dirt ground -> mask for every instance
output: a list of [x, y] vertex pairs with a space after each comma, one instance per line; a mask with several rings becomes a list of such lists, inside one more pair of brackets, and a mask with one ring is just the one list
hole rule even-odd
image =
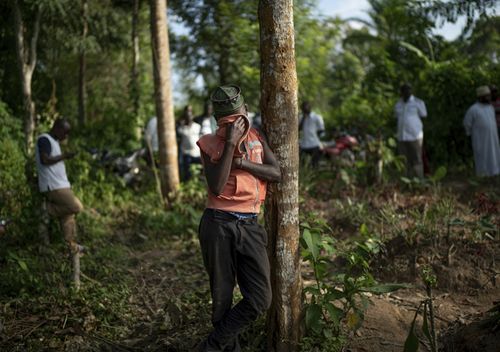
[[[196, 237], [167, 240], [160, 243], [155, 248], [130, 245], [126, 269], [133, 281], [127, 304], [132, 315], [122, 322], [129, 327], [114, 338], [103, 336], [97, 327], [101, 324], [89, 310], [71, 313], [71, 308], [65, 311], [51, 309], [49, 301], [46, 306], [26, 307], [20, 299], [1, 309], [12, 314], [5, 319], [0, 319], [0, 351], [191, 351], [210, 329], [210, 311], [208, 283]], [[437, 276], [437, 285], [433, 293], [440, 352], [500, 352], [500, 332], [486, 329], [480, 325], [486, 313], [500, 298], [500, 243], [498, 237], [486, 236], [476, 237], [457, 226], [450, 240], [416, 237], [409, 243], [402, 234], [383, 238], [384, 250], [371, 264], [378, 282], [392, 282], [409, 283], [414, 287], [378, 296], [373, 295], [362, 327], [350, 336], [344, 352], [401, 352], [417, 308], [426, 295], [423, 284], [417, 273], [422, 265], [431, 265]], [[316, 210], [326, 217], [340, 239], [349, 238], [358, 227], [339, 215], [336, 203], [320, 197], [309, 200], [304, 210]], [[369, 206], [379, 208], [388, 203], [393, 204], [397, 212], [403, 213], [409, 209], [421, 209], [433, 201], [431, 195], [425, 193], [412, 195], [389, 191], [373, 197]], [[262, 351], [265, 329], [263, 319], [241, 336], [245, 352]], [[477, 202], [481, 195], [463, 195], [462, 215], [467, 220], [478, 215], [466, 213], [473, 202]], [[136, 233], [124, 226], [116, 240], [132, 244], [139, 240]], [[474, 209], [491, 212], [498, 219], [498, 202], [493, 204], [482, 201]], [[399, 225], [403, 230], [414, 225], [403, 221]], [[67, 319], [72, 314], [81, 316], [80, 321]], [[420, 352], [429, 350], [425, 344], [421, 344]], [[421, 318], [417, 318], [417, 326], [421, 326]], [[89, 284], [90, 277], [83, 280]]]
[[[437, 277], [437, 286], [433, 291], [436, 325], [440, 351], [452, 352], [500, 352], [500, 330], [492, 331], [481, 324], [490, 309], [500, 300], [500, 243], [498, 238], [474, 235], [459, 224], [450, 230], [452, 236], [448, 239], [442, 237], [432, 238], [417, 235], [409, 242], [407, 238], [408, 228], [418, 226], [402, 217], [398, 225], [402, 233], [393, 237], [383, 238], [384, 249], [372, 264], [377, 281], [384, 283], [409, 283], [414, 287], [378, 296], [371, 296], [372, 303], [365, 314], [365, 319], [361, 328], [350, 336], [345, 352], [372, 352], [377, 351], [398, 352], [402, 351], [417, 309], [422, 301], [427, 297], [424, 284], [418, 273], [423, 265], [431, 266]], [[490, 215], [498, 233], [500, 206], [498, 200], [487, 198], [484, 192], [473, 192], [463, 183], [457, 182], [449, 186], [448, 193], [457, 195], [459, 215], [467, 222], [485, 214]], [[396, 191], [380, 193], [370, 199], [370, 206], [378, 209], [388, 204], [394, 207], [396, 213], [405, 214], [411, 209], [423, 209], [436, 200], [434, 195], [425, 193], [410, 195]], [[342, 216], [331, 201], [319, 198], [308, 202], [307, 209], [321, 212], [328, 219], [338, 238], [345, 239], [356, 234], [357, 226]], [[429, 346], [421, 342], [420, 351], [430, 351]], [[422, 327], [422, 319], [419, 313], [416, 326]], [[436, 230], [441, 233], [446, 232], [445, 228]], [[423, 333], [417, 329], [417, 336]]]

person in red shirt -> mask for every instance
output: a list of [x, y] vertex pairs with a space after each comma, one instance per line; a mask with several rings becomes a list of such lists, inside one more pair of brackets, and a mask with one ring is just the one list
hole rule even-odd
[[[250, 126], [246, 106], [239, 87], [232, 85], [218, 87], [213, 93], [211, 98], [218, 127], [215, 133], [202, 136], [198, 142], [208, 189], [208, 202], [199, 226], [199, 238], [204, 264], [209, 276], [212, 301], [212, 322], [214, 329], [210, 334], [198, 347], [198, 351], [241, 351], [237, 335], [270, 306], [271, 298], [270, 268], [267, 253], [267, 235], [264, 229], [256, 220], [261, 205], [265, 199], [267, 183], [281, 181], [281, 173], [278, 162], [262, 134]], [[233, 293], [237, 281], [243, 298], [232, 307]]]

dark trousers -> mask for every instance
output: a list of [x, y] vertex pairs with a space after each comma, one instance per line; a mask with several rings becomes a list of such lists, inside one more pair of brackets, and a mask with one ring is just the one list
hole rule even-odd
[[[272, 297], [270, 279], [270, 268], [266, 249], [267, 241], [267, 235], [263, 227], [257, 223], [256, 219], [239, 220], [234, 216], [226, 212], [212, 209], [206, 209], [202, 217], [199, 229], [199, 239], [205, 267], [209, 275], [212, 300], [212, 321], [214, 329], [207, 339], [207, 351], [240, 351], [238, 340], [238, 334], [270, 306]], [[232, 308], [233, 291], [237, 280], [243, 298]]]
[[182, 158], [183, 178], [184, 181], [188, 181], [192, 176], [191, 172], [190, 167], [193, 164], [201, 164], [201, 158], [199, 157], [193, 157], [187, 154], [183, 154]]
[[311, 158], [311, 165], [314, 167], [312, 168], [317, 168], [319, 163], [319, 160], [321, 156], [321, 151], [319, 147], [316, 147], [312, 148], [301, 148], [300, 151], [302, 155], [302, 156], [309, 155]]
[[398, 148], [399, 154], [405, 156], [406, 160], [407, 177], [414, 177], [423, 178], [424, 172], [422, 154], [423, 139], [412, 141], [398, 141]]

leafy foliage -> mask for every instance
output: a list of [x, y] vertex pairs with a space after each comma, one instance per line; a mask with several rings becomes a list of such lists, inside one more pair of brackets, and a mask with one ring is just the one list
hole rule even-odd
[[[330, 339], [339, 339], [343, 323], [351, 330], [357, 330], [363, 324], [364, 312], [368, 307], [370, 298], [364, 293], [381, 294], [390, 292], [409, 286], [401, 284], [379, 284], [370, 273], [370, 258], [381, 250], [381, 243], [379, 239], [371, 234], [365, 224], [361, 225], [359, 231], [359, 239], [355, 240], [350, 247], [344, 248], [334, 240], [327, 225], [313, 214], [301, 223], [302, 231], [301, 241], [302, 257], [310, 264], [314, 274], [314, 285], [307, 286], [303, 289], [307, 299], [305, 311], [305, 326], [313, 336], [318, 336], [319, 340], [327, 344]], [[339, 266], [343, 262], [344, 268], [336, 270], [332, 268]], [[336, 265], [332, 265], [332, 257], [336, 257]]]

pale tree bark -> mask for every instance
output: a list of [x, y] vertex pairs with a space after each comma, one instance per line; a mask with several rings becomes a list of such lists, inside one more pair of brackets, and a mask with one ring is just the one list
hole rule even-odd
[[175, 125], [172, 95], [171, 87], [170, 58], [168, 35], [166, 0], [150, 0], [152, 42], [153, 64], [155, 91], [155, 97], [159, 143], [159, 165], [161, 182], [162, 196], [167, 204], [179, 188], [178, 154], [177, 149]]
[[132, 48], [132, 64], [130, 86], [130, 96], [132, 101], [133, 107], [133, 114], [135, 119], [136, 127], [136, 137], [140, 139], [139, 109], [140, 107], [139, 72], [140, 53], [139, 42], [139, 10], [140, 0], [134, 0], [132, 15], [132, 30], [131, 34]]
[[300, 265], [298, 191], [298, 171], [299, 165], [298, 134], [297, 80], [295, 59], [293, 13], [293, 0], [260, 0], [259, 7], [261, 64], [261, 106], [264, 128], [267, 134], [270, 146], [275, 153], [280, 164], [282, 175], [282, 183], [270, 185], [270, 195], [266, 202], [266, 224], [270, 239], [269, 252], [272, 270], [273, 302], [268, 314], [268, 351], [297, 351], [301, 332], [300, 326], [302, 305], [301, 300], [302, 287]]
[[12, 0], [15, 29], [15, 38], [19, 72], [21, 80], [23, 99], [23, 104], [25, 113], [24, 122], [25, 144], [26, 153], [29, 154], [33, 151], [33, 142], [36, 119], [35, 104], [32, 98], [32, 88], [31, 86], [33, 73], [36, 65], [37, 43], [40, 29], [41, 11], [40, 5], [37, 7], [30, 45], [25, 44], [25, 38], [26, 26], [23, 20], [20, 5], [18, 0]]
[[79, 124], [82, 128], [85, 124], [87, 119], [86, 116], [86, 103], [87, 99], [86, 82], [86, 40], [88, 32], [88, 0], [81, 0], [81, 15], [82, 27], [80, 48], [79, 59], [79, 75], [78, 98], [78, 114]]

